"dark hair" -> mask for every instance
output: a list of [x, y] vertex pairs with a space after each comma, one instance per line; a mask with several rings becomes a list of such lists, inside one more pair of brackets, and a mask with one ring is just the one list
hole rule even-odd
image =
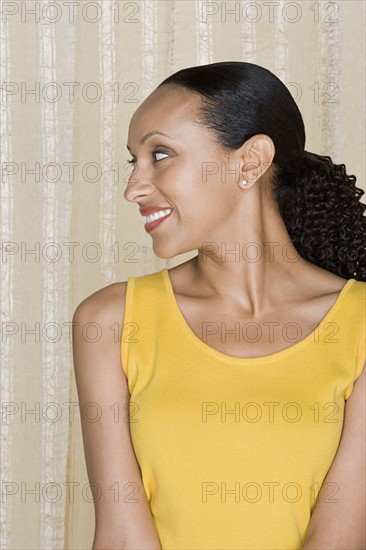
[[202, 99], [197, 121], [212, 130], [222, 148], [237, 149], [247, 140], [257, 134], [266, 134], [274, 141], [273, 175], [274, 197], [293, 244], [301, 257], [344, 278], [366, 281], [366, 219], [363, 214], [366, 207], [359, 199], [365, 192], [356, 186], [356, 176], [347, 175], [344, 164], [335, 165], [329, 156], [323, 156], [305, 151], [305, 131], [302, 116], [292, 95], [280, 79], [267, 69], [252, 63], [230, 61], [191, 67], [180, 70], [165, 79], [157, 88], [167, 85], [178, 86], [200, 94]]

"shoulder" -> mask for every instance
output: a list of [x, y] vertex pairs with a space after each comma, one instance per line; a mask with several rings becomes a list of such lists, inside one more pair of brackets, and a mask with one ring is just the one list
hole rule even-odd
[[73, 315], [73, 321], [82, 323], [91, 322], [96, 322], [106, 324], [116, 322], [121, 322], [121, 318], [123, 318], [125, 305], [125, 300], [127, 285], [127, 281], [124, 281], [111, 284], [98, 290], [84, 299], [76, 308]]
[[351, 301], [355, 303], [363, 296], [365, 296], [366, 286], [366, 282], [360, 281], [354, 278], [345, 278], [317, 266], [311, 266], [310, 270], [307, 270], [306, 274], [300, 282], [301, 291], [305, 297], [305, 301], [312, 302], [321, 309], [323, 307], [332, 306], [338, 299], [341, 295], [341, 302], [347, 295], [347, 302]]
[[366, 292], [366, 283], [365, 281], [353, 280], [353, 283], [352, 288], [354, 293], [361, 297], [362, 296], [366, 297], [365, 296]]
[[348, 281], [348, 290], [346, 294], [346, 299], [350, 306], [350, 311], [352, 312], [352, 316], [355, 320], [357, 317], [357, 324], [360, 328], [365, 327], [366, 321], [366, 282], [353, 279]]
[[114, 283], [95, 292], [83, 300], [75, 309], [72, 320], [72, 340], [74, 367], [79, 383], [86, 384], [88, 380], [96, 378], [103, 364], [103, 372], [114, 370], [119, 373], [121, 363], [120, 354], [121, 335], [124, 317], [126, 282]]

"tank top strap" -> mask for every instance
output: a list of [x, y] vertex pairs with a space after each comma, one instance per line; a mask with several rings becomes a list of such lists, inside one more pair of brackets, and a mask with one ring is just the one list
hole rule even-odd
[[[129, 382], [130, 391], [134, 388], [137, 378], [147, 383], [152, 377], [155, 363], [154, 359], [157, 354], [158, 348], [162, 343], [162, 336], [169, 337], [169, 319], [165, 308], [166, 300], [166, 290], [161, 269], [161, 271], [146, 275], [128, 278], [125, 301], [125, 309], [121, 337], [121, 354], [122, 366]], [[143, 372], [140, 371], [143, 366]]]
[[345, 392], [345, 399], [348, 399], [352, 391], [354, 383], [361, 374], [366, 360], [366, 282], [350, 279], [347, 284], [347, 292], [343, 293], [334, 314], [330, 320], [333, 324], [336, 331], [336, 337], [339, 342], [337, 350], [341, 355], [344, 360], [344, 364], [349, 366], [351, 370], [350, 375], [351, 381]]

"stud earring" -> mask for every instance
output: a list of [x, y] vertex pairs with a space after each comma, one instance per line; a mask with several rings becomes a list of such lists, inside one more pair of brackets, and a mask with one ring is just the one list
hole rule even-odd
[[248, 181], [247, 183], [247, 180], [243, 179], [241, 183], [241, 187], [242, 185], [243, 187], [247, 185]]

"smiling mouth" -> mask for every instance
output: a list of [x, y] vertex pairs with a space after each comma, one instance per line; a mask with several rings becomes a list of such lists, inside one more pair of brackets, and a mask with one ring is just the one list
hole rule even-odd
[[146, 231], [151, 231], [153, 230], [165, 221], [171, 214], [173, 210], [174, 209], [170, 209], [168, 210], [163, 210], [157, 213], [147, 216], [146, 219], [152, 221], [147, 221], [147, 223], [145, 223], [144, 227]]

